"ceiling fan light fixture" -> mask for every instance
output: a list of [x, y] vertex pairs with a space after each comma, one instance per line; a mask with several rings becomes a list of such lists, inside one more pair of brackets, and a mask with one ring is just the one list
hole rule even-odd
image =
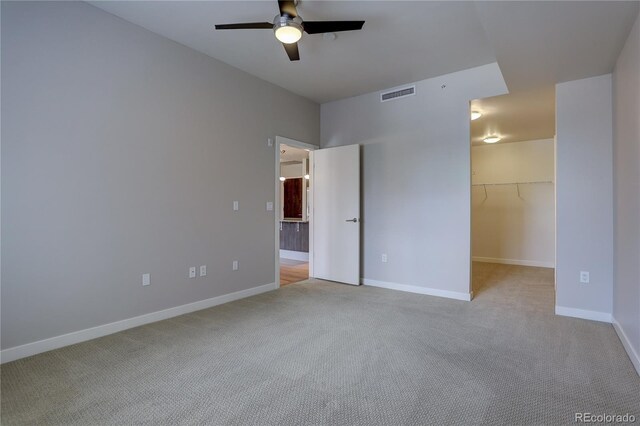
[[303, 29], [300, 18], [294, 18], [292, 19], [286, 16], [277, 16], [274, 21], [274, 30], [275, 36], [281, 43], [290, 44], [298, 42], [302, 38]]
[[304, 21], [298, 14], [296, 7], [298, 4], [299, 0], [278, 0], [279, 15], [275, 16], [273, 23], [267, 22], [251, 22], [224, 24], [216, 24], [214, 29], [218, 30], [247, 29], [272, 29], [277, 40], [281, 42], [290, 61], [300, 61], [300, 56], [297, 42], [302, 38], [303, 32], [310, 34], [323, 34], [326, 40], [332, 40], [336, 38], [335, 32], [352, 31], [361, 30], [365, 21], [348, 20], [331, 21], [333, 20], [319, 21]]
[[502, 139], [498, 136], [489, 136], [485, 138], [484, 139], [483, 141], [490, 144], [499, 142]]

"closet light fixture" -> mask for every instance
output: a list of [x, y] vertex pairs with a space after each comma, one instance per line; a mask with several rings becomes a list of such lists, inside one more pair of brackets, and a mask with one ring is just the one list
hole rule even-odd
[[281, 176], [280, 178], [279, 176], [279, 180], [282, 182], [283, 182], [287, 179], [286, 178]]
[[472, 121], [477, 119], [481, 117], [482, 115], [482, 113], [478, 111], [471, 111], [471, 119]]
[[309, 174], [305, 174], [304, 177], [307, 181], [308, 180], [310, 179], [310, 175]]
[[485, 138], [482, 140], [486, 143], [495, 143], [500, 141], [502, 139], [498, 136], [489, 136]]

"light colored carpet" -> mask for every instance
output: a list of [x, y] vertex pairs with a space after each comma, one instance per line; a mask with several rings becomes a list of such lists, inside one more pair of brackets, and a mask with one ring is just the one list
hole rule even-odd
[[575, 412], [616, 414], [633, 413], [640, 420], [640, 381], [610, 324], [553, 316], [552, 270], [494, 265], [475, 265], [476, 300], [465, 302], [374, 288], [313, 281], [290, 285], [279, 290], [131, 330], [3, 365], [1, 369], [2, 389], [2, 424], [75, 424], [79, 425], [170, 424], [242, 424], [265, 425], [332, 424], [392, 425], [413, 424], [572, 424]]

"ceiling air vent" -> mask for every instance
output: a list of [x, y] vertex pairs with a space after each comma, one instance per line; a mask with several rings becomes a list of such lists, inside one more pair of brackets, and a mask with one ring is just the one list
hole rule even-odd
[[405, 87], [388, 92], [381, 93], [380, 98], [381, 102], [384, 102], [397, 99], [415, 95], [415, 85], [411, 86]]

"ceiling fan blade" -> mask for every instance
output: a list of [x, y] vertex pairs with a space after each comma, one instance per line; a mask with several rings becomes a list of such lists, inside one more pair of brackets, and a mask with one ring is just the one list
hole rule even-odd
[[296, 43], [287, 44], [283, 43], [283, 46], [291, 62], [292, 61], [297, 61], [300, 59], [298, 47], [298, 44]]
[[278, 0], [279, 5], [280, 15], [286, 14], [293, 18], [297, 17], [297, 12], [296, 8], [295, 3], [294, 1]]
[[232, 29], [273, 29], [273, 24], [266, 22], [257, 22], [253, 23], [245, 23], [225, 24], [221, 24], [215, 25], [215, 30]]
[[304, 30], [309, 34], [325, 33], [330, 32], [335, 32], [359, 30], [364, 26], [365, 21], [304, 21], [303, 24]]

